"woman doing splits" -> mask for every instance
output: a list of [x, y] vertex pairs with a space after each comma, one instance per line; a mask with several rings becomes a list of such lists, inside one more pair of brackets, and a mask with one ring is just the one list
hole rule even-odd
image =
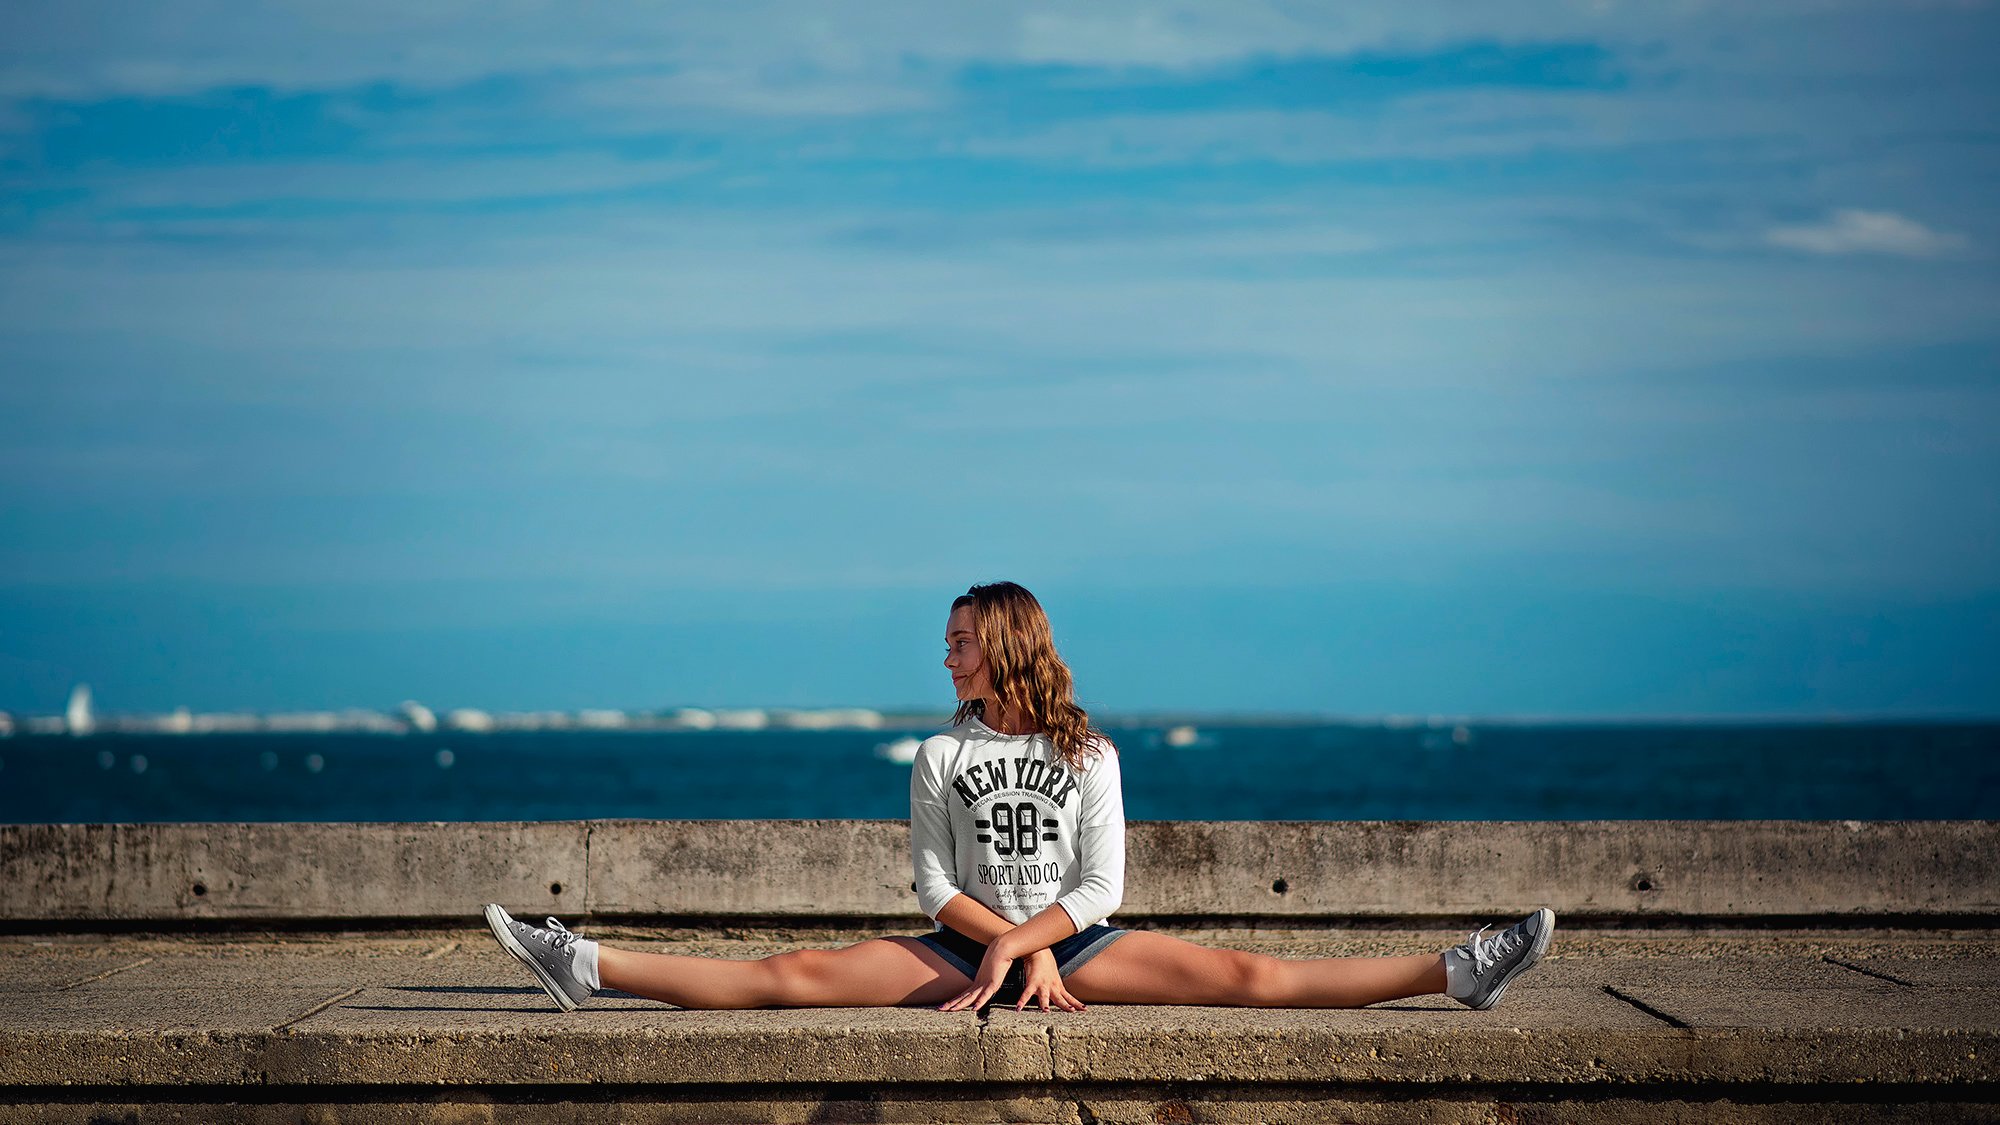
[[1436, 955], [1290, 959], [1198, 945], [1160, 933], [1123, 930], [1109, 923], [1122, 898], [1125, 848], [1119, 753], [1075, 702], [1072, 675], [1054, 646], [1049, 622], [1038, 600], [1018, 584], [976, 585], [951, 604], [944, 660], [959, 701], [952, 728], [921, 743], [910, 779], [912, 858], [919, 906], [937, 925], [931, 933], [873, 939], [832, 950], [799, 950], [752, 961], [627, 951], [581, 938], [550, 917], [544, 927], [522, 923], [494, 904], [484, 912], [499, 944], [526, 965], [562, 1010], [572, 1010], [601, 988], [695, 1009], [930, 1005], [952, 1012], [997, 1003], [1075, 1012], [1092, 1002], [1314, 1008], [1350, 1008], [1440, 992], [1478, 1010], [1493, 1007], [1511, 982], [1549, 948], [1555, 915], [1546, 907], [1490, 937], [1483, 926], [1464, 943]]

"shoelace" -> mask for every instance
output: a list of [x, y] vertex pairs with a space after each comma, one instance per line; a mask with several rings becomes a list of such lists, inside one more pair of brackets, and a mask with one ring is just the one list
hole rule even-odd
[[546, 917], [542, 932], [539, 936], [546, 942], [551, 950], [559, 952], [577, 940], [578, 936], [569, 930], [554, 917]]
[[1489, 927], [1484, 926], [1470, 935], [1467, 946], [1474, 962], [1476, 971], [1482, 972], [1507, 955], [1526, 938], [1517, 926], [1511, 927], [1500, 935], [1481, 941], [1480, 937]]

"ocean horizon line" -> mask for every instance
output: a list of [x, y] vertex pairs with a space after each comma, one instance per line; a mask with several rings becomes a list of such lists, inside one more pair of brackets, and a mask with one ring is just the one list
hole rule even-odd
[[[678, 707], [639, 709], [598, 708], [497, 710], [458, 708], [436, 710], [409, 700], [392, 709], [350, 707], [332, 710], [97, 712], [81, 689], [63, 714], [11, 715], [0, 709], [0, 738], [23, 736], [87, 737], [126, 735], [330, 734], [426, 735], [433, 734], [603, 733], [897, 731], [949, 725], [952, 712], [930, 708]], [[1897, 725], [1980, 725], [2000, 723], [1998, 714], [1888, 711], [1628, 712], [1520, 712], [1495, 714], [1268, 710], [1107, 710], [1093, 712], [1095, 725], [1107, 728], [1349, 727], [1371, 729], [1433, 729], [1485, 727], [1675, 727]]]

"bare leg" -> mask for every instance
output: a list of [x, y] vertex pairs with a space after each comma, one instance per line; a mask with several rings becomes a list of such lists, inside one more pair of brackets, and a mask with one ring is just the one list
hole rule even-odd
[[1154, 932], [1132, 932], [1116, 941], [1065, 979], [1071, 994], [1086, 1002], [1314, 1008], [1352, 1008], [1395, 999], [1444, 992], [1447, 981], [1442, 954], [1290, 960], [1234, 950], [1207, 948]]
[[877, 1006], [939, 1004], [963, 991], [971, 982], [927, 945], [910, 936], [869, 940], [840, 949], [794, 951], [758, 960], [738, 960], [636, 952], [599, 945], [599, 978], [604, 986], [687, 1008], [730, 1009], [765, 1007]]

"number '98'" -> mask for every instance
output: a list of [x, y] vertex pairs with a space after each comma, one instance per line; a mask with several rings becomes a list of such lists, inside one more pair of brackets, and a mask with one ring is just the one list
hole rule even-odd
[[997, 854], [1009, 856], [1031, 856], [1038, 853], [1040, 838], [1037, 807], [1034, 802], [1021, 802], [1017, 805], [995, 804], [990, 811], [993, 830], [994, 849]]

